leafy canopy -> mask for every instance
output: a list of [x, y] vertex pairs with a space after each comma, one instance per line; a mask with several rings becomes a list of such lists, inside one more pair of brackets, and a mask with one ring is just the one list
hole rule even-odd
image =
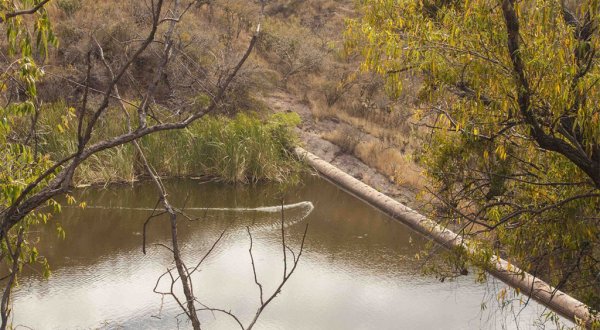
[[422, 104], [418, 112], [422, 124], [432, 129], [431, 140], [425, 141], [422, 161], [433, 183], [432, 191], [444, 205], [433, 216], [448, 219], [466, 234], [479, 235], [482, 257], [495, 253], [509, 258], [523, 268], [578, 296], [595, 309], [600, 309], [600, 112], [600, 68], [598, 64], [600, 4], [597, 0], [571, 2], [555, 0], [522, 1], [500, 0], [364, 0], [360, 2], [362, 17], [347, 22], [347, 47], [349, 51], [358, 51], [364, 56], [363, 69], [375, 71], [386, 77], [388, 91], [393, 95], [400, 95], [403, 73], [413, 71], [423, 78], [421, 94]]
[[[33, 132], [24, 138], [18, 138], [14, 131], [17, 127], [26, 125], [26, 118], [35, 118], [38, 110], [36, 82], [43, 76], [43, 71], [36, 63], [36, 58], [43, 60], [47, 55], [49, 45], [58, 46], [57, 37], [53, 34], [47, 11], [42, 5], [49, 1], [33, 0], [0, 0], [0, 21], [6, 33], [6, 46], [7, 66], [2, 68], [0, 79], [0, 94], [2, 98], [0, 109], [0, 214], [3, 214], [21, 196], [23, 189], [36, 180], [52, 163], [49, 158], [38, 153], [33, 143]], [[33, 212], [22, 221], [17, 227], [12, 229], [2, 228], [2, 232], [10, 230], [0, 244], [0, 256], [9, 266], [11, 273], [18, 272], [24, 263], [43, 263], [45, 275], [50, 274], [46, 260], [38, 254], [37, 248], [28, 241], [27, 232], [31, 224], [48, 221], [50, 214], [47, 210]], [[16, 86], [22, 91], [18, 100], [7, 97], [7, 89]], [[47, 203], [51, 210], [59, 211], [61, 206], [52, 199]], [[59, 226], [59, 234], [65, 234]]]

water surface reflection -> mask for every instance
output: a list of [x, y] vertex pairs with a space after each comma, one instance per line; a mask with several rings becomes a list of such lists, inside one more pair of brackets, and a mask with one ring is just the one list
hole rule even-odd
[[[255, 329], [474, 329], [533, 328], [536, 317], [543, 309], [533, 302], [515, 318], [513, 313], [494, 309], [496, 292], [505, 285], [494, 281], [476, 285], [471, 275], [444, 284], [419, 272], [420, 263], [412, 257], [423, 247], [424, 240], [404, 226], [330, 184], [316, 178], [307, 178], [304, 185], [286, 197], [286, 203], [311, 201], [315, 209], [305, 220], [306, 208], [299, 207], [285, 211], [289, 244], [297, 248], [306, 221], [311, 222], [304, 253], [296, 273], [261, 317]], [[54, 273], [48, 281], [35, 272], [27, 271], [14, 298], [14, 323], [37, 329], [82, 329], [95, 328], [168, 329], [189, 327], [174, 302], [151, 292], [157, 279], [171, 264], [169, 255], [158, 243], [168, 244], [169, 231], [166, 219], [155, 219], [148, 232], [149, 246], [148, 255], [143, 255], [141, 249], [143, 223], [150, 212], [131, 208], [152, 208], [156, 203], [156, 195], [150, 183], [80, 191], [77, 197], [91, 205], [107, 207], [85, 209], [65, 208], [57, 219], [67, 231], [67, 240], [58, 240], [52, 226], [39, 227], [40, 249], [48, 258]], [[181, 221], [179, 233], [186, 262], [191, 265], [198, 261], [222, 231], [228, 228], [225, 237], [193, 278], [195, 292], [202, 303], [232, 311], [246, 323], [252, 318], [259, 301], [248, 252], [249, 242], [245, 226], [250, 226], [254, 239], [254, 253], [260, 278], [269, 294], [281, 278], [282, 266], [278, 213], [189, 210], [203, 220], [193, 222]], [[186, 180], [167, 181], [171, 200], [180, 206], [185, 200], [187, 207], [229, 208], [234, 207], [252, 208], [278, 204], [276, 188], [267, 185], [239, 187]], [[235, 324], [222, 316], [203, 313], [202, 321], [209, 329], [235, 329]], [[488, 310], [481, 311], [482, 301], [488, 303]]]

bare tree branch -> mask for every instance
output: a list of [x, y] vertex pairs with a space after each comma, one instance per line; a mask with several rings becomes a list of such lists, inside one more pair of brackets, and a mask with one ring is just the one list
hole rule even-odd
[[34, 14], [35, 13], [39, 10], [43, 8], [50, 0], [43, 0], [32, 8], [24, 10], [19, 10], [7, 13], [4, 15], [5, 19], [4, 20], [1, 16], [0, 19], [0, 23], [4, 23], [7, 20], [18, 16]]
[[264, 303], [263, 293], [263, 289], [262, 285], [259, 281], [257, 276], [256, 267], [252, 251], [253, 245], [253, 241], [251, 233], [249, 227], [246, 227], [250, 242], [249, 250], [254, 278], [255, 283], [258, 287], [259, 289], [260, 297], [259, 295], [261, 305], [265, 304]]

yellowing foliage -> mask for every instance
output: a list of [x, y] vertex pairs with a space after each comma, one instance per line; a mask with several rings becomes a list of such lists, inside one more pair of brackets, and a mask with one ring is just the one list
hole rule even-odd
[[[600, 68], [596, 53], [600, 46], [600, 8], [597, 0], [574, 2], [551, 0], [529, 1], [497, 0], [365, 0], [360, 3], [361, 18], [347, 21], [347, 51], [359, 51], [364, 58], [363, 68], [381, 73], [386, 78], [389, 92], [397, 96], [402, 87], [401, 74], [414, 70], [425, 78], [422, 95], [424, 123], [435, 128], [421, 158], [434, 185], [434, 192], [444, 206], [435, 216], [466, 224], [465, 233], [478, 233], [487, 251], [507, 256], [516, 264], [562, 288], [575, 294], [596, 309], [600, 309], [600, 109]], [[472, 261], [481, 262], [476, 256]]]

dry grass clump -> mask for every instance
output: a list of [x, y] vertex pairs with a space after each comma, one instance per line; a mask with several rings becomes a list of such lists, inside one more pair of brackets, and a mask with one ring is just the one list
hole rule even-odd
[[425, 183], [421, 175], [421, 170], [417, 164], [411, 158], [412, 150], [403, 149], [372, 137], [366, 140], [367, 136], [359, 130], [349, 125], [341, 125], [340, 127], [330, 132], [323, 134], [323, 138], [339, 146], [342, 152], [354, 155], [364, 163], [386, 176], [394, 183], [413, 189], [417, 191], [423, 188]]
[[344, 125], [328, 133], [323, 134], [323, 138], [339, 146], [342, 152], [354, 155], [364, 163], [386, 176], [393, 182], [399, 185], [418, 191], [424, 187], [425, 183], [418, 165], [413, 161], [411, 156], [412, 150], [403, 150], [387, 143], [371, 137], [369, 141], [365, 141], [365, 134], [349, 125]]
[[[397, 99], [392, 99], [386, 94], [383, 79], [371, 73], [358, 73], [353, 71], [355, 63], [329, 63], [325, 67], [327, 72], [319, 76], [313, 75], [309, 77], [311, 89], [305, 92], [313, 116], [316, 120], [327, 119], [339, 120], [392, 146], [401, 148], [403, 152], [413, 148], [414, 146], [407, 147], [407, 141], [414, 142], [412, 136], [413, 127], [412, 118], [416, 104], [415, 96], [420, 85], [419, 80], [411, 77], [406, 77], [404, 93]], [[330, 57], [327, 61], [333, 61]]]
[[344, 125], [330, 132], [323, 133], [323, 138], [339, 146], [342, 152], [345, 153], [353, 154], [355, 150], [357, 145], [361, 142], [361, 136], [360, 132], [353, 127]]
[[421, 170], [418, 165], [413, 162], [409, 154], [403, 153], [396, 148], [387, 145], [379, 141], [375, 140], [374, 141], [362, 142], [357, 145], [354, 152], [357, 157], [366, 164], [376, 169], [387, 176], [391, 181], [403, 186], [412, 188], [417, 191], [422, 189], [424, 185], [424, 181], [421, 174]]
[[396, 98], [391, 98], [385, 91], [385, 87], [384, 82], [381, 77], [371, 73], [360, 73], [362, 74], [351, 75], [347, 79], [351, 81], [342, 81], [337, 85], [345, 88], [344, 94], [332, 107], [336, 109], [336, 112], [340, 113], [340, 117], [362, 119], [372, 125], [395, 131], [400, 134], [405, 134], [410, 132], [410, 120], [417, 101], [415, 96], [420, 88], [421, 84], [420, 80], [410, 76], [405, 77], [403, 84], [404, 88], [401, 95]]
[[[317, 121], [324, 120], [322, 119], [327, 119], [338, 118], [338, 115], [333, 109], [326, 107], [310, 106], [311, 113], [313, 118]], [[309, 106], [312, 102], [308, 99]]]
[[418, 191], [422, 189], [425, 183], [422, 177], [420, 168], [411, 158], [412, 151], [402, 147], [392, 146], [387, 142], [371, 137], [366, 141], [367, 135], [363, 133], [359, 130], [349, 125], [343, 125], [338, 128], [330, 132], [323, 134], [323, 138], [339, 146], [342, 152], [354, 155], [364, 163], [385, 175], [393, 182], [399, 185]]
[[259, 55], [263, 57], [275, 70], [281, 74], [281, 83], [285, 87], [292, 77], [301, 74], [315, 73], [321, 70], [323, 52], [325, 51], [322, 41], [318, 40], [309, 30], [291, 22], [272, 19], [267, 19], [265, 23], [265, 28], [259, 41], [258, 46]]

